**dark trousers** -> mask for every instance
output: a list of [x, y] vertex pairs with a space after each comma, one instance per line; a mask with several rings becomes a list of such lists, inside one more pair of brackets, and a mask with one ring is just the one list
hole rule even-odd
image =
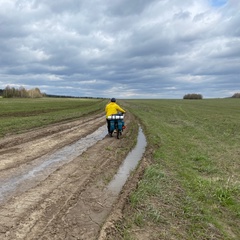
[[108, 133], [110, 133], [110, 120], [106, 119], [107, 123]]

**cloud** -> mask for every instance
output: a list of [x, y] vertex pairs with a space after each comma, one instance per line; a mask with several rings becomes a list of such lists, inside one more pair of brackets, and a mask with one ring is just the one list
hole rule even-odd
[[0, 27], [1, 31], [0, 40], [0, 88], [4, 88], [8, 85], [31, 87], [37, 87], [50, 94], [57, 94], [77, 96], [86, 96], [128, 98], [182, 98], [186, 93], [199, 92], [205, 97], [225, 97], [229, 94], [240, 91], [239, 73], [240, 51], [240, 38], [239, 15], [240, 3], [236, 0], [188, 0], [184, 1], [170, 0], [134, 0], [130, 1], [122, 0], [111, 1], [107, 0], [87, 1], [67, 0], [50, 1], [24, 0], [0, 1]]

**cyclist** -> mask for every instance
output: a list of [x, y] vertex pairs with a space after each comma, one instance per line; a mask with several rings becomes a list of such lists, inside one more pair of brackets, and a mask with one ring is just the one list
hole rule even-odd
[[110, 126], [110, 119], [109, 121], [108, 116], [111, 116], [113, 114], [117, 114], [119, 112], [125, 113], [126, 111], [119, 106], [116, 102], [116, 99], [115, 98], [111, 98], [110, 103], [107, 104], [105, 108], [106, 117], [107, 123], [108, 133], [111, 137]]

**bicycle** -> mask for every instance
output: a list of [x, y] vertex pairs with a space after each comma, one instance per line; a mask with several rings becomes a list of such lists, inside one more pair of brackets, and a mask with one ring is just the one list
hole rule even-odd
[[119, 114], [114, 114], [110, 116], [108, 116], [108, 120], [110, 120], [110, 136], [112, 137], [115, 130], [116, 132], [117, 139], [119, 139], [122, 134], [123, 130], [124, 129], [125, 129], [124, 121], [123, 118], [124, 120], [124, 115], [121, 113], [117, 113]]

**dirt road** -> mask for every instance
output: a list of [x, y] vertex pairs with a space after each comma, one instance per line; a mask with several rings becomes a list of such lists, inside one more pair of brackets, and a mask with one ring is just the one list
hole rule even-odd
[[6, 240], [31, 239], [58, 239], [89, 239], [97, 239], [102, 225], [118, 201], [118, 197], [105, 189], [116, 172], [121, 163], [136, 141], [138, 127], [131, 115], [127, 115], [125, 120], [127, 127], [120, 140], [106, 136], [105, 118], [101, 115], [94, 115], [70, 122], [53, 125], [45, 128], [37, 129], [21, 134], [0, 139], [0, 239]]

